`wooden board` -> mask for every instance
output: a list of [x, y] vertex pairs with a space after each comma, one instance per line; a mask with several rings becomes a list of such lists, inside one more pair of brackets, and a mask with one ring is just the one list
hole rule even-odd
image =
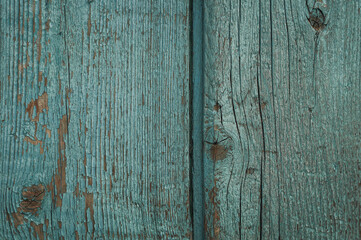
[[138, 1], [82, 0], [78, 1], [30, 0], [8, 1], [3, 0], [0, 5], [1, 99], [1, 135], [0, 148], [1, 170], [0, 239], [72, 239], [189, 238], [191, 234], [189, 159], [189, 118], [190, 6], [188, 1]]
[[360, 176], [361, 98], [361, 2], [354, 0], [346, 1], [324, 0], [310, 1], [271, 0], [267, 1], [236, 0], [154, 0], [150, 1], [70, 0], [0, 0], [0, 239], [361, 239], [361, 180]]
[[204, 39], [205, 54], [204, 58], [205, 94], [204, 120], [205, 162], [205, 219], [206, 239], [361, 239], [360, 222], [360, 118], [360, 81], [361, 39], [360, 30], [361, 18], [359, 1], [290, 1], [286, 0], [258, 1], [211, 0], [205, 2]]

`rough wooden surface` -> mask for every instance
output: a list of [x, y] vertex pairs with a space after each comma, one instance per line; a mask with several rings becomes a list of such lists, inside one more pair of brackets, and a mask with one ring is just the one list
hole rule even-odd
[[356, 0], [344, 1], [236, 0], [155, 0], [151, 1], [71, 0], [0, 0], [0, 228], [0, 239], [298, 239], [361, 239], [361, 168], [360, 164], [361, 106], [361, 3]]
[[361, 18], [359, 1], [293, 1], [283, 0], [257, 1], [211, 0], [205, 2], [205, 64], [205, 119], [204, 125], [205, 155], [206, 239], [361, 239], [360, 218], [360, 147], [361, 119], [360, 104]]
[[190, 238], [191, 234], [189, 159], [189, 110], [190, 6], [188, 1], [132, 1], [82, 0], [78, 1], [28, 0], [11, 1], [1, 0], [0, 5], [1, 112], [0, 169], [0, 239], [135, 239], [156, 238], [173, 239]]
[[204, 0], [194, 0], [192, 3], [192, 30], [191, 34], [192, 38], [192, 73], [191, 71], [192, 79], [191, 90], [192, 96], [192, 112], [191, 116], [192, 124], [191, 128], [192, 132], [191, 146], [192, 150], [191, 164], [192, 174], [192, 206], [192, 214], [193, 239], [204, 239], [205, 235], [204, 220], [205, 216], [204, 201], [204, 179], [205, 181], [203, 156], [204, 152], [203, 133], [204, 103], [204, 40], [203, 36], [204, 22]]

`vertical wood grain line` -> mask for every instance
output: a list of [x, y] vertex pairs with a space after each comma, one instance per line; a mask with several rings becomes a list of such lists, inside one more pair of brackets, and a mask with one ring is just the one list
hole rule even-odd
[[261, 126], [262, 134], [263, 156], [263, 158], [261, 158], [260, 169], [260, 203], [259, 220], [260, 224], [259, 231], [260, 237], [259, 235], [260, 240], [264, 239], [263, 238], [263, 206], [264, 202], [263, 197], [263, 185], [264, 181], [263, 180], [264, 165], [266, 158], [266, 148], [265, 144], [266, 144], [265, 136], [264, 121], [262, 113], [261, 98], [260, 84], [262, 76], [262, 69], [261, 65], [262, 61], [262, 56], [261, 51], [262, 47], [261, 43], [262, 37], [261, 32], [262, 34], [261, 28], [262, 30], [262, 11], [261, 6], [262, 8], [261, 0], [259, 0], [259, 33], [258, 58], [259, 64], [256, 66], [258, 67], [257, 72], [257, 86], [258, 104], [259, 114]]
[[203, 62], [203, 0], [192, 0], [191, 4], [192, 14], [191, 46], [192, 56], [192, 66], [191, 76], [192, 82], [191, 86], [192, 110], [192, 116], [191, 120], [192, 124], [192, 140], [191, 142], [193, 151], [192, 152], [192, 197], [193, 202], [192, 206], [193, 210], [193, 239], [204, 239], [205, 236], [204, 231], [204, 174], [203, 147], [203, 126], [204, 112], [203, 108], [204, 104], [204, 85]]

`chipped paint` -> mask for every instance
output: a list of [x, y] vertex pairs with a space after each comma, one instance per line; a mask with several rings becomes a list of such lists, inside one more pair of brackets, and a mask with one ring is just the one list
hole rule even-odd
[[[66, 135], [68, 131], [67, 115], [63, 115], [63, 116], [60, 120], [58, 131], [59, 146], [58, 147], [59, 154], [59, 158], [57, 162], [57, 168], [56, 172], [52, 178], [51, 182], [48, 187], [49, 189], [52, 193], [52, 200], [56, 203], [56, 207], [62, 207], [62, 196], [66, 191], [67, 187], [66, 180], [66, 172], [67, 160], [65, 154], [65, 146], [64, 135]], [[55, 184], [55, 189], [54, 187]]]
[[39, 184], [40, 185], [35, 185], [28, 187], [25, 188], [22, 192], [22, 200], [20, 204], [21, 212], [26, 213], [37, 214], [38, 211], [41, 207], [42, 201], [45, 195], [45, 188], [43, 185]]
[[[25, 111], [28, 113], [28, 118], [32, 120], [30, 121], [38, 122], [39, 120], [40, 113], [44, 113], [43, 112], [45, 109], [47, 114], [49, 109], [48, 104], [48, 95], [45, 91], [43, 94], [36, 99], [31, 101], [27, 106]], [[33, 116], [34, 112], [34, 107], [35, 109], [35, 113], [36, 113], [35, 117]]]
[[225, 159], [227, 157], [228, 149], [224, 146], [220, 144], [212, 144], [211, 148], [210, 149], [211, 158], [215, 161], [217, 161]]
[[[0, 113], [1, 150], [0, 159], [5, 159], [1, 165], [2, 204], [0, 218], [5, 222], [0, 229], [0, 239], [99, 239], [156, 238], [189, 239], [192, 233], [191, 217], [189, 144], [190, 98], [189, 94], [190, 54], [190, 2], [163, 1], [152, 5], [148, 1], [113, 3], [102, 1], [31, 1], [0, 3], [0, 24], [1, 34], [0, 54], [4, 64], [0, 64], [0, 72], [4, 81], [0, 81], [0, 97], [3, 109]], [[28, 199], [23, 196], [23, 188], [40, 185], [45, 192], [36, 197], [28, 192]]]
[[[45, 187], [41, 184], [37, 185], [33, 185], [29, 187], [25, 187], [22, 191], [21, 198], [22, 196], [21, 201], [18, 207], [17, 208], [16, 212], [11, 213], [12, 218], [14, 227], [17, 229], [19, 225], [23, 225], [24, 223], [28, 222], [26, 215], [27, 214], [35, 215], [36, 216], [38, 215], [41, 208], [43, 199], [45, 195]], [[7, 219], [10, 223], [11, 221], [9, 215]]]
[[33, 234], [34, 238], [41, 240], [42, 240], [46, 239], [44, 237], [43, 227], [43, 224], [37, 224], [33, 222], [30, 222], [30, 224], [33, 229]]
[[44, 125], [43, 124], [42, 128], [45, 129], [46, 135], [47, 133], [48, 138], [51, 138], [51, 130], [46, 127], [48, 126]]

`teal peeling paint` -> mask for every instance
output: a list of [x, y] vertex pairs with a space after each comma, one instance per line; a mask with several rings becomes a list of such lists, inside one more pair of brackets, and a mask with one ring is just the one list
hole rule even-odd
[[0, 0], [0, 13], [0, 239], [210, 239], [360, 239], [360, 143], [361, 127], [360, 96], [361, 28], [360, 5], [359, 1], [305, 1], [195, 0], [112, 1], [108, 0], [52, 1], [44, 0], [12, 1]]
[[[1, 1], [1, 56], [1, 151], [1, 190], [0, 239], [34, 239], [38, 237], [52, 239], [74, 239], [77, 235], [80, 239], [169, 238], [178, 239], [188, 238], [192, 234], [189, 201], [189, 112], [190, 10], [188, 1], [47, 1]], [[19, 206], [22, 200], [22, 188], [42, 183], [46, 188], [46, 193], [37, 214], [25, 213]], [[26, 110], [30, 102], [39, 98], [44, 93], [48, 94], [47, 104], [42, 100], [40, 107], [47, 106], [39, 115], [39, 121], [32, 121], [38, 110], [36, 105], [29, 116]], [[17, 212], [23, 220], [16, 228], [13, 215]], [[51, 136], [47, 135], [46, 128], [51, 132]], [[33, 144], [38, 138], [39, 144]]]

